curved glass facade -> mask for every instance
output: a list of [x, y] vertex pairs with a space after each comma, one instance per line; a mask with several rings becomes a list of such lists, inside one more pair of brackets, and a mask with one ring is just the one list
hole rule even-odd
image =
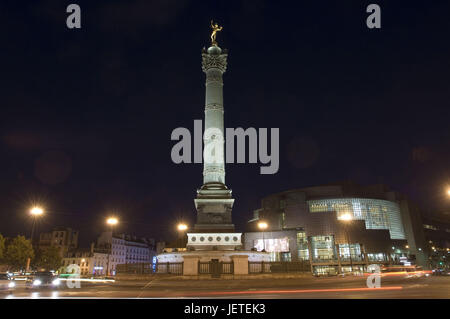
[[397, 203], [385, 200], [361, 198], [339, 198], [335, 199], [329, 199], [309, 200], [307, 201], [310, 213], [323, 212], [336, 212], [339, 220], [345, 213], [347, 218], [348, 213], [354, 220], [364, 220], [367, 229], [385, 229], [389, 230], [391, 239], [405, 239], [405, 235], [401, 217], [400, 209]]

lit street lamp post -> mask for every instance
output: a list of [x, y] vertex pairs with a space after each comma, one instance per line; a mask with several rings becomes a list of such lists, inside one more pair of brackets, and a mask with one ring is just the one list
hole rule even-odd
[[110, 273], [110, 261], [112, 250], [112, 244], [114, 228], [118, 223], [118, 219], [115, 217], [111, 217], [107, 219], [106, 222], [110, 227], [111, 231], [111, 243], [110, 248], [108, 251], [107, 269], [106, 273], [109, 277]]
[[263, 250], [261, 251], [265, 252], [266, 251], [265, 248], [265, 241], [264, 234], [265, 236], [265, 231], [268, 227], [268, 224], [267, 223], [262, 221], [258, 223], [258, 228], [262, 230], [263, 242]]
[[[43, 215], [44, 211], [41, 207], [37, 206], [35, 206], [31, 208], [29, 212], [33, 219], [32, 224], [31, 234], [30, 239], [31, 244], [33, 247], [34, 232], [35, 230], [36, 218]], [[31, 260], [29, 256], [27, 259], [26, 271], [28, 272], [30, 269], [30, 264]]]
[[30, 208], [30, 214], [33, 218], [33, 220], [31, 234], [30, 240], [31, 238], [31, 244], [33, 244], [34, 235], [36, 220], [36, 218], [42, 215], [43, 215], [44, 212], [42, 208], [37, 206]]
[[176, 247], [178, 248], [181, 248], [185, 234], [188, 228], [187, 224], [181, 223], [177, 225], [177, 230], [178, 230], [180, 235], [179, 236], [178, 241], [180, 243], [176, 245], [180, 247]]

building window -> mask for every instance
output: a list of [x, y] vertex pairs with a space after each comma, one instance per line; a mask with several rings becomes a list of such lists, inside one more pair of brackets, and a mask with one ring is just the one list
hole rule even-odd
[[311, 238], [312, 257], [314, 261], [323, 261], [332, 260], [336, 259], [335, 255], [334, 236], [315, 236]]
[[297, 232], [297, 241], [298, 259], [301, 260], [309, 260], [309, 256], [308, 241], [305, 232]]
[[438, 228], [432, 225], [429, 225], [425, 224], [422, 226], [426, 229], [434, 230], [438, 230], [436, 229]]
[[341, 260], [341, 261], [345, 261], [350, 260], [350, 252], [352, 261], [360, 261], [362, 260], [361, 249], [359, 244], [340, 244], [339, 247], [339, 252]]

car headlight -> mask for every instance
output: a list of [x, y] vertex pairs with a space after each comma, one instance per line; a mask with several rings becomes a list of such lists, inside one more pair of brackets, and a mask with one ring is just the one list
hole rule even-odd
[[37, 279], [38, 280], [34, 280], [33, 283], [34, 286], [38, 286], [42, 284], [42, 282], [41, 281]]
[[15, 282], [10, 282], [8, 285], [9, 288], [14, 288], [16, 286]]
[[60, 285], [60, 279], [56, 279], [52, 281], [52, 285], [56, 286]]

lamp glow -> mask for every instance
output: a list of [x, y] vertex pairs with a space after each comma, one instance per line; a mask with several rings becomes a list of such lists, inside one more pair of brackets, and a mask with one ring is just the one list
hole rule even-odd
[[177, 229], [180, 231], [184, 231], [188, 229], [188, 226], [185, 224], [178, 224]]
[[109, 217], [111, 218], [108, 218], [106, 222], [107, 222], [108, 225], [114, 226], [118, 224], [118, 219], [114, 217]]
[[43, 214], [44, 212], [42, 208], [37, 206], [30, 208], [30, 214], [34, 216], [39, 216]]
[[346, 221], [351, 221], [352, 219], [352, 215], [348, 213], [346, 213], [342, 215], [338, 218], [341, 220]]
[[258, 224], [258, 228], [263, 230], [268, 228], [268, 224], [265, 222], [259, 222]]

